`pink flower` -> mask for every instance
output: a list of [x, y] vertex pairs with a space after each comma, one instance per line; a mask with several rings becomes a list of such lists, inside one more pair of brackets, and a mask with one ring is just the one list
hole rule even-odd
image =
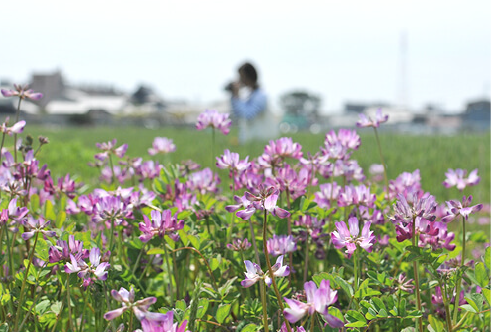
[[165, 137], [156, 137], [153, 142], [152, 144], [152, 148], [148, 148], [148, 153], [153, 156], [159, 153], [165, 154], [168, 153], [176, 151], [176, 147], [172, 139], [169, 139]]
[[34, 93], [32, 89], [28, 89], [29, 85], [23, 85], [25, 86], [14, 84], [14, 86], [15, 90], [8, 90], [2, 89], [1, 92], [4, 97], [10, 97], [17, 96], [21, 99], [25, 99], [38, 100], [42, 98], [44, 94], [40, 93]]
[[151, 220], [145, 215], [143, 215], [144, 221], [139, 223], [139, 228], [143, 234], [139, 237], [142, 242], [147, 242], [157, 235], [162, 239], [166, 234], [175, 241], [179, 241], [179, 234], [176, 232], [184, 227], [184, 220], [177, 220], [177, 212], [173, 217], [170, 210], [165, 210], [161, 212], [152, 209], [151, 214]]
[[480, 181], [480, 177], [477, 175], [478, 169], [474, 169], [466, 179], [467, 170], [459, 169], [454, 170], [449, 168], [445, 174], [446, 178], [443, 184], [447, 189], [451, 187], [456, 186], [458, 190], [462, 191], [464, 189], [468, 186], [472, 186], [477, 185]]
[[462, 202], [454, 200], [448, 201], [446, 203], [448, 207], [449, 211], [447, 215], [442, 218], [442, 222], [449, 222], [451, 221], [460, 215], [466, 220], [468, 219], [469, 215], [475, 213], [479, 211], [483, 208], [483, 204], [478, 204], [470, 207], [472, 200], [472, 195], [467, 198], [464, 195]]
[[92, 248], [89, 254], [89, 265], [83, 260], [84, 254], [83, 252], [79, 252], [74, 255], [70, 252], [70, 262], [67, 262], [64, 267], [65, 272], [69, 274], [76, 273], [79, 278], [83, 279], [83, 287], [88, 287], [93, 281], [92, 274], [97, 279], [103, 281], [107, 279], [108, 271], [110, 264], [105, 261], [101, 262], [102, 259], [107, 259], [108, 253], [106, 255], [102, 256], [99, 248], [95, 247], [96, 248]]
[[108, 154], [113, 154], [120, 158], [122, 158], [125, 154], [128, 147], [127, 143], [117, 148], [115, 147], [118, 140], [114, 139], [111, 141], [100, 143], [96, 143], [96, 145], [99, 149], [103, 151], [104, 152], [99, 153], [94, 156], [97, 160], [103, 161], [110, 155]]
[[291, 137], [283, 137], [275, 140], [270, 140], [269, 145], [265, 145], [264, 152], [258, 159], [258, 164], [264, 167], [274, 167], [282, 164], [285, 159], [288, 158], [299, 159], [303, 156], [302, 147], [299, 143], [294, 143]]
[[329, 307], [337, 301], [337, 291], [333, 291], [330, 287], [330, 281], [325, 279], [321, 281], [319, 289], [313, 281], [306, 282], [304, 285], [306, 295], [307, 303], [292, 299], [284, 298], [289, 306], [289, 308], [284, 309], [285, 318], [291, 323], [295, 323], [300, 320], [306, 315], [313, 315], [316, 311], [323, 316], [331, 327], [338, 328], [345, 326], [343, 322], [337, 318], [329, 314]]
[[149, 307], [158, 300], [154, 297], [149, 297], [141, 300], [135, 301], [135, 292], [132, 286], [129, 292], [124, 288], [122, 286], [119, 291], [113, 290], [111, 291], [111, 295], [116, 301], [121, 302], [123, 306], [118, 309], [110, 311], [104, 314], [104, 318], [107, 320], [112, 320], [120, 316], [127, 310], [132, 310], [136, 317], [141, 321], [145, 319], [152, 321], [162, 321], [166, 320], [166, 315], [158, 313], [153, 313], [148, 311]]
[[283, 235], [278, 236], [274, 234], [272, 239], [267, 239], [267, 248], [269, 253], [273, 256], [284, 255], [284, 254], [296, 251], [297, 249], [296, 241], [294, 240], [293, 236], [289, 236]]
[[382, 123], [387, 122], [388, 118], [388, 115], [384, 115], [383, 116], [382, 111], [379, 107], [376, 112], [375, 120], [373, 120], [362, 113], [359, 114], [360, 120], [356, 123], [357, 127], [371, 127], [378, 128], [381, 122]]
[[196, 130], [202, 130], [209, 127], [219, 129], [225, 136], [229, 133], [232, 122], [229, 118], [229, 114], [224, 113], [220, 113], [215, 110], [206, 110], [201, 113], [198, 117], [196, 125]]
[[12, 126], [8, 128], [9, 118], [8, 116], [5, 121], [5, 122], [0, 125], [0, 132], [2, 132], [11, 136], [14, 134], [17, 134], [22, 133], [27, 122], [23, 120], [16, 123]]
[[45, 220], [41, 215], [39, 219], [35, 219], [31, 216], [29, 214], [27, 221], [27, 228], [31, 231], [25, 232], [22, 234], [22, 238], [27, 241], [27, 240], [31, 238], [37, 233], [42, 233], [47, 236], [52, 237], [56, 235], [56, 231], [47, 231], [43, 229], [49, 225], [50, 221], [49, 220]]
[[187, 320], [184, 320], [178, 327], [178, 323], [173, 323], [173, 311], [170, 311], [164, 314], [162, 318], [156, 319], [150, 319], [148, 316], [141, 321], [143, 332], [185, 332], [186, 330]]
[[239, 158], [239, 154], [237, 153], [231, 152], [227, 149], [226, 149], [221, 157], [216, 157], [217, 163], [216, 161], [216, 166], [221, 169], [229, 169], [238, 171], [242, 171], [246, 169], [251, 165], [248, 161], [248, 155], [242, 162]]
[[336, 231], [331, 233], [331, 238], [334, 245], [337, 249], [345, 247], [347, 248], [346, 252], [350, 258], [356, 249], [357, 245], [364, 249], [368, 252], [371, 252], [373, 243], [375, 242], [375, 236], [373, 235], [373, 231], [370, 231], [371, 221], [365, 221], [361, 236], [359, 236], [359, 221], [355, 217], [351, 217], [348, 221], [349, 225], [349, 231], [345, 222], [336, 222]]
[[[268, 270], [265, 274], [259, 265], [248, 260], [244, 261], [246, 267], [245, 278], [241, 283], [243, 287], [247, 288], [253, 285], [260, 280], [264, 280], [264, 281], [268, 287], [273, 283], [270, 275]], [[273, 276], [280, 277], [288, 276], [290, 273], [290, 269], [288, 265], [283, 265], [283, 255], [278, 257], [276, 263], [271, 267], [273, 274]]]

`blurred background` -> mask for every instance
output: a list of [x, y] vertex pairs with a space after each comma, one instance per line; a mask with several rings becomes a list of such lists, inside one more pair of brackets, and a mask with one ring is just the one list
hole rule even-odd
[[[155, 128], [165, 125], [194, 125], [197, 115], [205, 109], [230, 111], [229, 96], [223, 87], [237, 76], [237, 67], [244, 61], [250, 61], [258, 67], [260, 83], [269, 96], [269, 106], [278, 118], [284, 133], [305, 129], [315, 133], [330, 128], [354, 125], [360, 112], [371, 114], [380, 106], [390, 117], [388, 128], [409, 132], [452, 133], [464, 130], [489, 130], [490, 64], [490, 35], [489, 16], [491, 4], [488, 0], [452, 1], [445, 0], [423, 1], [284, 1], [146, 1], [94, 1], [74, 2], [57, 0], [46, 2], [27, 0], [21, 3], [10, 1], [2, 4], [2, 42], [0, 68], [0, 86], [9, 89], [13, 83], [29, 83], [34, 90], [46, 94], [38, 103], [23, 103], [24, 116], [32, 123], [57, 124], [101, 124], [126, 123]], [[15, 112], [15, 100], [0, 98], [0, 112]]]

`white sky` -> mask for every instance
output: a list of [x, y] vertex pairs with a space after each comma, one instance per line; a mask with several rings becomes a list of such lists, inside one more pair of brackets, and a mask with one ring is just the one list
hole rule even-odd
[[226, 98], [223, 85], [236, 76], [236, 69], [246, 59], [257, 65], [262, 85], [270, 95], [273, 108], [282, 93], [296, 89], [302, 89], [321, 95], [324, 111], [341, 110], [346, 101], [385, 101], [396, 104], [400, 99], [401, 77], [401, 35], [404, 30], [407, 36], [407, 99], [411, 108], [418, 109], [431, 102], [451, 111], [462, 109], [467, 101], [489, 95], [491, 67], [491, 31], [490, 26], [491, 0], [414, 0], [410, 1], [354, 0], [307, 0], [299, 1], [263, 0], [233, 1], [197, 0], [125, 1], [93, 0], [77, 1], [55, 0], [50, 1], [25, 0], [20, 1], [5, 1], [2, 5], [0, 64], [0, 77], [23, 83], [28, 81], [32, 72], [50, 72], [61, 68], [66, 80], [72, 83], [111, 84], [122, 90], [133, 91], [139, 82], [150, 85], [166, 99], [184, 99], [205, 103]]

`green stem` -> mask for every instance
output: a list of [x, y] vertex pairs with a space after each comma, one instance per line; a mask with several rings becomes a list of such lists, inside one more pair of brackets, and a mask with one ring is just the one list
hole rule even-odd
[[454, 307], [453, 319], [453, 323], [456, 324], [457, 322], [459, 305], [461, 288], [461, 281], [463, 273], [462, 269], [464, 265], [465, 261], [466, 242], [466, 238], [465, 232], [466, 234], [465, 225], [465, 219], [466, 218], [462, 217], [462, 246], [461, 265], [458, 277], [456, 283], [456, 291]]
[[112, 175], [112, 179], [114, 184], [116, 184], [116, 176], [114, 166], [112, 159], [112, 157], [113, 156], [109, 155], [109, 161], [111, 169]]
[[[106, 301], [107, 311], [109, 311], [110, 307], [109, 297], [108, 294], [106, 284], [104, 281], [103, 285], [103, 289]], [[116, 328], [115, 321], [113, 320], [111, 320], [110, 323], [112, 326], [112, 328], [115, 332]]]
[[353, 253], [354, 272], [354, 290], [355, 294], [358, 289], [359, 282], [358, 265], [358, 253], [356, 249], [355, 250]]
[[128, 331], [133, 331], [132, 327], [133, 323], [133, 310], [130, 310], [130, 318], [128, 327]]
[[20, 294], [17, 311], [15, 321], [14, 330], [12, 331], [15, 331], [20, 332], [17, 328], [19, 323], [20, 316], [20, 312], [23, 305], [24, 293], [25, 288], [27, 279], [29, 272], [33, 259], [36, 245], [38, 240], [39, 232], [36, 232], [35, 241], [30, 254], [29, 258], [29, 262], [27, 267], [25, 271], [23, 282], [21, 288]]
[[386, 187], [387, 193], [389, 189], [389, 184], [386, 169], [386, 165], [383, 156], [380, 142], [377, 130], [374, 126], [373, 128], [374, 130], [377, 143], [380, 157], [384, 170], [384, 179]]
[[[16, 147], [17, 139], [17, 133], [14, 133], [14, 160], [16, 164], [17, 162], [17, 145]], [[17, 123], [19, 118], [20, 109], [20, 105], [21, 105], [22, 98], [19, 97], [19, 100], [16, 115], [16, 119], [15, 123]]]
[[310, 332], [313, 332], [314, 331], [315, 319], [316, 318], [315, 311], [311, 317], [310, 322]]
[[442, 294], [443, 304], [444, 302], [445, 316], [447, 328], [447, 332], [451, 332], [453, 331], [452, 326], [451, 317], [450, 313], [447, 289], [446, 284], [445, 286], [443, 285], [442, 284], [440, 280], [438, 280]]
[[267, 211], [268, 210], [264, 209], [263, 233], [263, 246], [265, 257], [266, 262], [268, 269], [269, 275], [272, 281], [272, 283], [278, 302], [281, 312], [284, 317], [284, 320], [287, 327], [288, 332], [292, 332], [291, 326], [290, 326], [289, 322], [284, 315], [284, 308], [283, 301], [281, 295], [278, 290], [272, 268], [269, 258], [269, 254], [267, 246]]
[[[171, 270], [169, 261], [169, 257], [165, 241], [164, 240], [163, 245], [165, 254], [165, 258], [166, 262], [167, 270], [169, 278], [169, 282], [170, 286], [169, 288], [170, 292], [170, 297], [171, 303], [170, 301], [171, 306], [173, 305], [174, 301], [174, 297], [172, 279], [172, 275], [173, 275]], [[165, 293], [165, 282], [164, 284], [164, 295]]]
[[[415, 286], [417, 301], [417, 306], [419, 311], [422, 312], [421, 297], [420, 293], [419, 274], [419, 270], [418, 261], [413, 261], [414, 278], [415, 282]], [[418, 244], [416, 236], [416, 219], [414, 216], [412, 226], [412, 242], [413, 246], [417, 246]], [[419, 327], [418, 331], [423, 332], [423, 328], [422, 317], [418, 318], [417, 319], [418, 324], [417, 328]]]
[[305, 244], [305, 255], [304, 259], [305, 261], [304, 270], [303, 283], [305, 284], [307, 282], [308, 272], [309, 252], [309, 245], [310, 239], [309, 234], [309, 230], [307, 230], [307, 236]]
[[74, 330], [74, 326], [72, 318], [71, 305], [70, 306], [71, 301], [69, 287], [69, 281], [71, 274], [67, 274], [66, 288], [67, 304], [68, 312], [68, 316], [69, 328], [72, 330]]
[[260, 282], [260, 288], [262, 288], [261, 295], [262, 306], [263, 314], [263, 320], [264, 332], [268, 332], [269, 331], [268, 318], [267, 308], [266, 295], [265, 295], [267, 291], [266, 288], [266, 284], [262, 279]]

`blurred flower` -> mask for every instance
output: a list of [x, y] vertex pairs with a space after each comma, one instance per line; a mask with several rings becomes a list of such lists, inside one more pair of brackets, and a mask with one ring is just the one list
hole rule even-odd
[[176, 151], [176, 147], [172, 139], [169, 139], [165, 137], [155, 137], [151, 148], [148, 149], [148, 153], [153, 156], [154, 155], [159, 154], [157, 153], [165, 154]]
[[279, 255], [283, 255], [287, 253], [293, 252], [297, 250], [296, 242], [293, 237], [294, 236], [290, 236], [282, 235], [278, 236], [274, 234], [272, 239], [267, 239], [267, 248], [269, 253], [274, 257]]
[[302, 150], [301, 152], [302, 146], [298, 143], [293, 142], [292, 138], [288, 137], [283, 137], [276, 140], [269, 141], [269, 145], [265, 146], [263, 154], [258, 158], [258, 164], [264, 167], [275, 167], [281, 165], [286, 158], [300, 159], [303, 154]]
[[210, 168], [206, 168], [189, 174], [187, 183], [188, 189], [195, 190], [201, 194], [210, 193], [218, 193], [218, 184], [220, 183], [220, 179], [217, 174], [213, 172]]
[[238, 251], [244, 251], [251, 247], [251, 243], [246, 238], [243, 240], [237, 238], [233, 240], [234, 241], [230, 244], [227, 244], [227, 248], [231, 250]]
[[0, 132], [2, 132], [11, 136], [15, 133], [16, 134], [22, 133], [27, 122], [23, 120], [16, 123], [10, 127], [8, 127], [9, 121], [9, 117], [7, 117], [4, 123], [0, 124]]
[[420, 235], [420, 241], [422, 245], [429, 244], [433, 250], [444, 248], [450, 251], [454, 250], [457, 245], [449, 243], [454, 240], [455, 236], [454, 232], [448, 232], [447, 228], [447, 224], [444, 222], [439, 222], [435, 221], [432, 226], [438, 230], [438, 231], [435, 235], [431, 235], [426, 233]]
[[320, 192], [315, 192], [315, 196], [314, 200], [318, 205], [319, 207], [327, 209], [331, 208], [331, 202], [337, 202], [338, 197], [341, 191], [341, 187], [334, 181], [333, 183], [324, 183], [319, 186]]
[[84, 259], [89, 257], [89, 250], [83, 248], [83, 242], [75, 240], [74, 235], [69, 235], [68, 245], [66, 241], [60, 240], [56, 241], [56, 246], [51, 246], [48, 251], [49, 255], [49, 263], [55, 263], [61, 261], [66, 262], [70, 262], [71, 260], [70, 254], [74, 256], [81, 254], [80, 257]]
[[173, 311], [170, 311], [165, 314], [163, 318], [157, 317], [151, 317], [153, 318], [146, 317], [141, 321], [143, 332], [186, 332], [187, 319], [183, 321], [179, 327], [177, 323], [173, 323]]
[[206, 128], [210, 127], [218, 129], [225, 135], [229, 133], [232, 122], [229, 118], [229, 114], [225, 113], [220, 113], [215, 110], [206, 110], [201, 113], [198, 117], [196, 125], [196, 130], [202, 130]]
[[40, 215], [39, 219], [35, 219], [31, 216], [29, 215], [27, 219], [26, 228], [30, 230], [22, 234], [22, 238], [27, 241], [28, 240], [33, 237], [36, 233], [41, 233], [45, 235], [45, 236], [52, 237], [56, 235], [56, 231], [47, 231], [43, 229], [49, 225], [50, 221], [45, 219], [41, 216]]
[[14, 84], [14, 86], [15, 90], [9, 90], [1, 89], [1, 92], [4, 97], [10, 97], [17, 96], [21, 99], [25, 99], [38, 100], [42, 98], [44, 94], [40, 93], [35, 93], [31, 88], [30, 90], [28, 85], [23, 85], [25, 86]]
[[382, 123], [387, 122], [389, 116], [387, 115], [383, 115], [382, 112], [381, 108], [378, 108], [376, 112], [375, 119], [376, 120], [373, 120], [369, 117], [362, 113], [359, 114], [360, 120], [356, 123], [357, 127], [371, 127], [378, 128], [381, 122]]
[[455, 186], [461, 191], [468, 186], [472, 186], [477, 185], [480, 181], [480, 177], [477, 175], [478, 169], [474, 169], [466, 179], [467, 170], [459, 169], [449, 169], [445, 174], [446, 178], [443, 184], [446, 188], [449, 188]]
[[370, 192], [370, 187], [365, 186], [364, 184], [359, 184], [361, 185], [355, 186], [351, 185], [345, 186], [343, 191], [339, 194], [338, 201], [338, 205], [341, 207], [349, 206], [353, 205], [357, 206], [361, 205], [365, 206], [369, 208], [375, 208], [376, 195]]
[[389, 180], [389, 198], [395, 198], [399, 194], [403, 194], [406, 198], [409, 194], [413, 194], [421, 190], [421, 180], [419, 168], [412, 173], [404, 172], [398, 176], [395, 180]]
[[248, 155], [242, 162], [239, 158], [239, 154], [238, 153], [230, 152], [230, 150], [226, 149], [225, 148], [223, 156], [217, 157], [216, 156], [217, 163], [216, 161], [216, 166], [221, 169], [227, 169], [239, 171], [239, 172], [244, 170], [248, 168], [250, 164], [249, 162], [248, 164]]
[[[269, 271], [267, 271], [264, 274], [259, 265], [248, 260], [244, 261], [246, 267], [245, 278], [241, 283], [243, 287], [247, 288], [253, 285], [260, 280], [264, 280], [264, 281], [268, 287], [271, 286], [272, 282], [271, 276], [269, 276]], [[274, 276], [279, 277], [284, 277], [290, 275], [290, 269], [288, 265], [283, 265], [283, 255], [278, 257], [276, 262], [271, 268]]]
[[300, 320], [306, 315], [312, 315], [316, 312], [323, 316], [332, 328], [340, 328], [344, 326], [344, 324], [340, 319], [329, 314], [329, 307], [337, 301], [337, 291], [330, 289], [330, 280], [322, 279], [319, 289], [313, 281], [306, 282], [304, 285], [307, 303], [306, 303], [293, 299], [284, 298], [289, 306], [289, 308], [284, 309], [285, 318], [291, 323], [295, 323]]
[[115, 147], [118, 140], [114, 139], [111, 141], [100, 143], [96, 143], [96, 145], [99, 149], [103, 151], [104, 152], [99, 153], [94, 156], [97, 160], [104, 161], [111, 154], [113, 154], [120, 158], [121, 158], [125, 155], [128, 145], [124, 144], [117, 148]]
[[346, 246], [347, 250], [345, 251], [348, 255], [349, 258], [356, 249], [357, 245], [364, 249], [368, 252], [371, 252], [372, 246], [375, 242], [375, 236], [373, 235], [373, 231], [370, 231], [371, 222], [369, 221], [365, 222], [362, 231], [361, 236], [359, 236], [359, 223], [358, 219], [352, 217], [348, 219], [349, 227], [349, 231], [345, 222], [335, 222], [336, 229], [337, 230], [331, 233], [331, 238], [335, 248], [340, 249]]

